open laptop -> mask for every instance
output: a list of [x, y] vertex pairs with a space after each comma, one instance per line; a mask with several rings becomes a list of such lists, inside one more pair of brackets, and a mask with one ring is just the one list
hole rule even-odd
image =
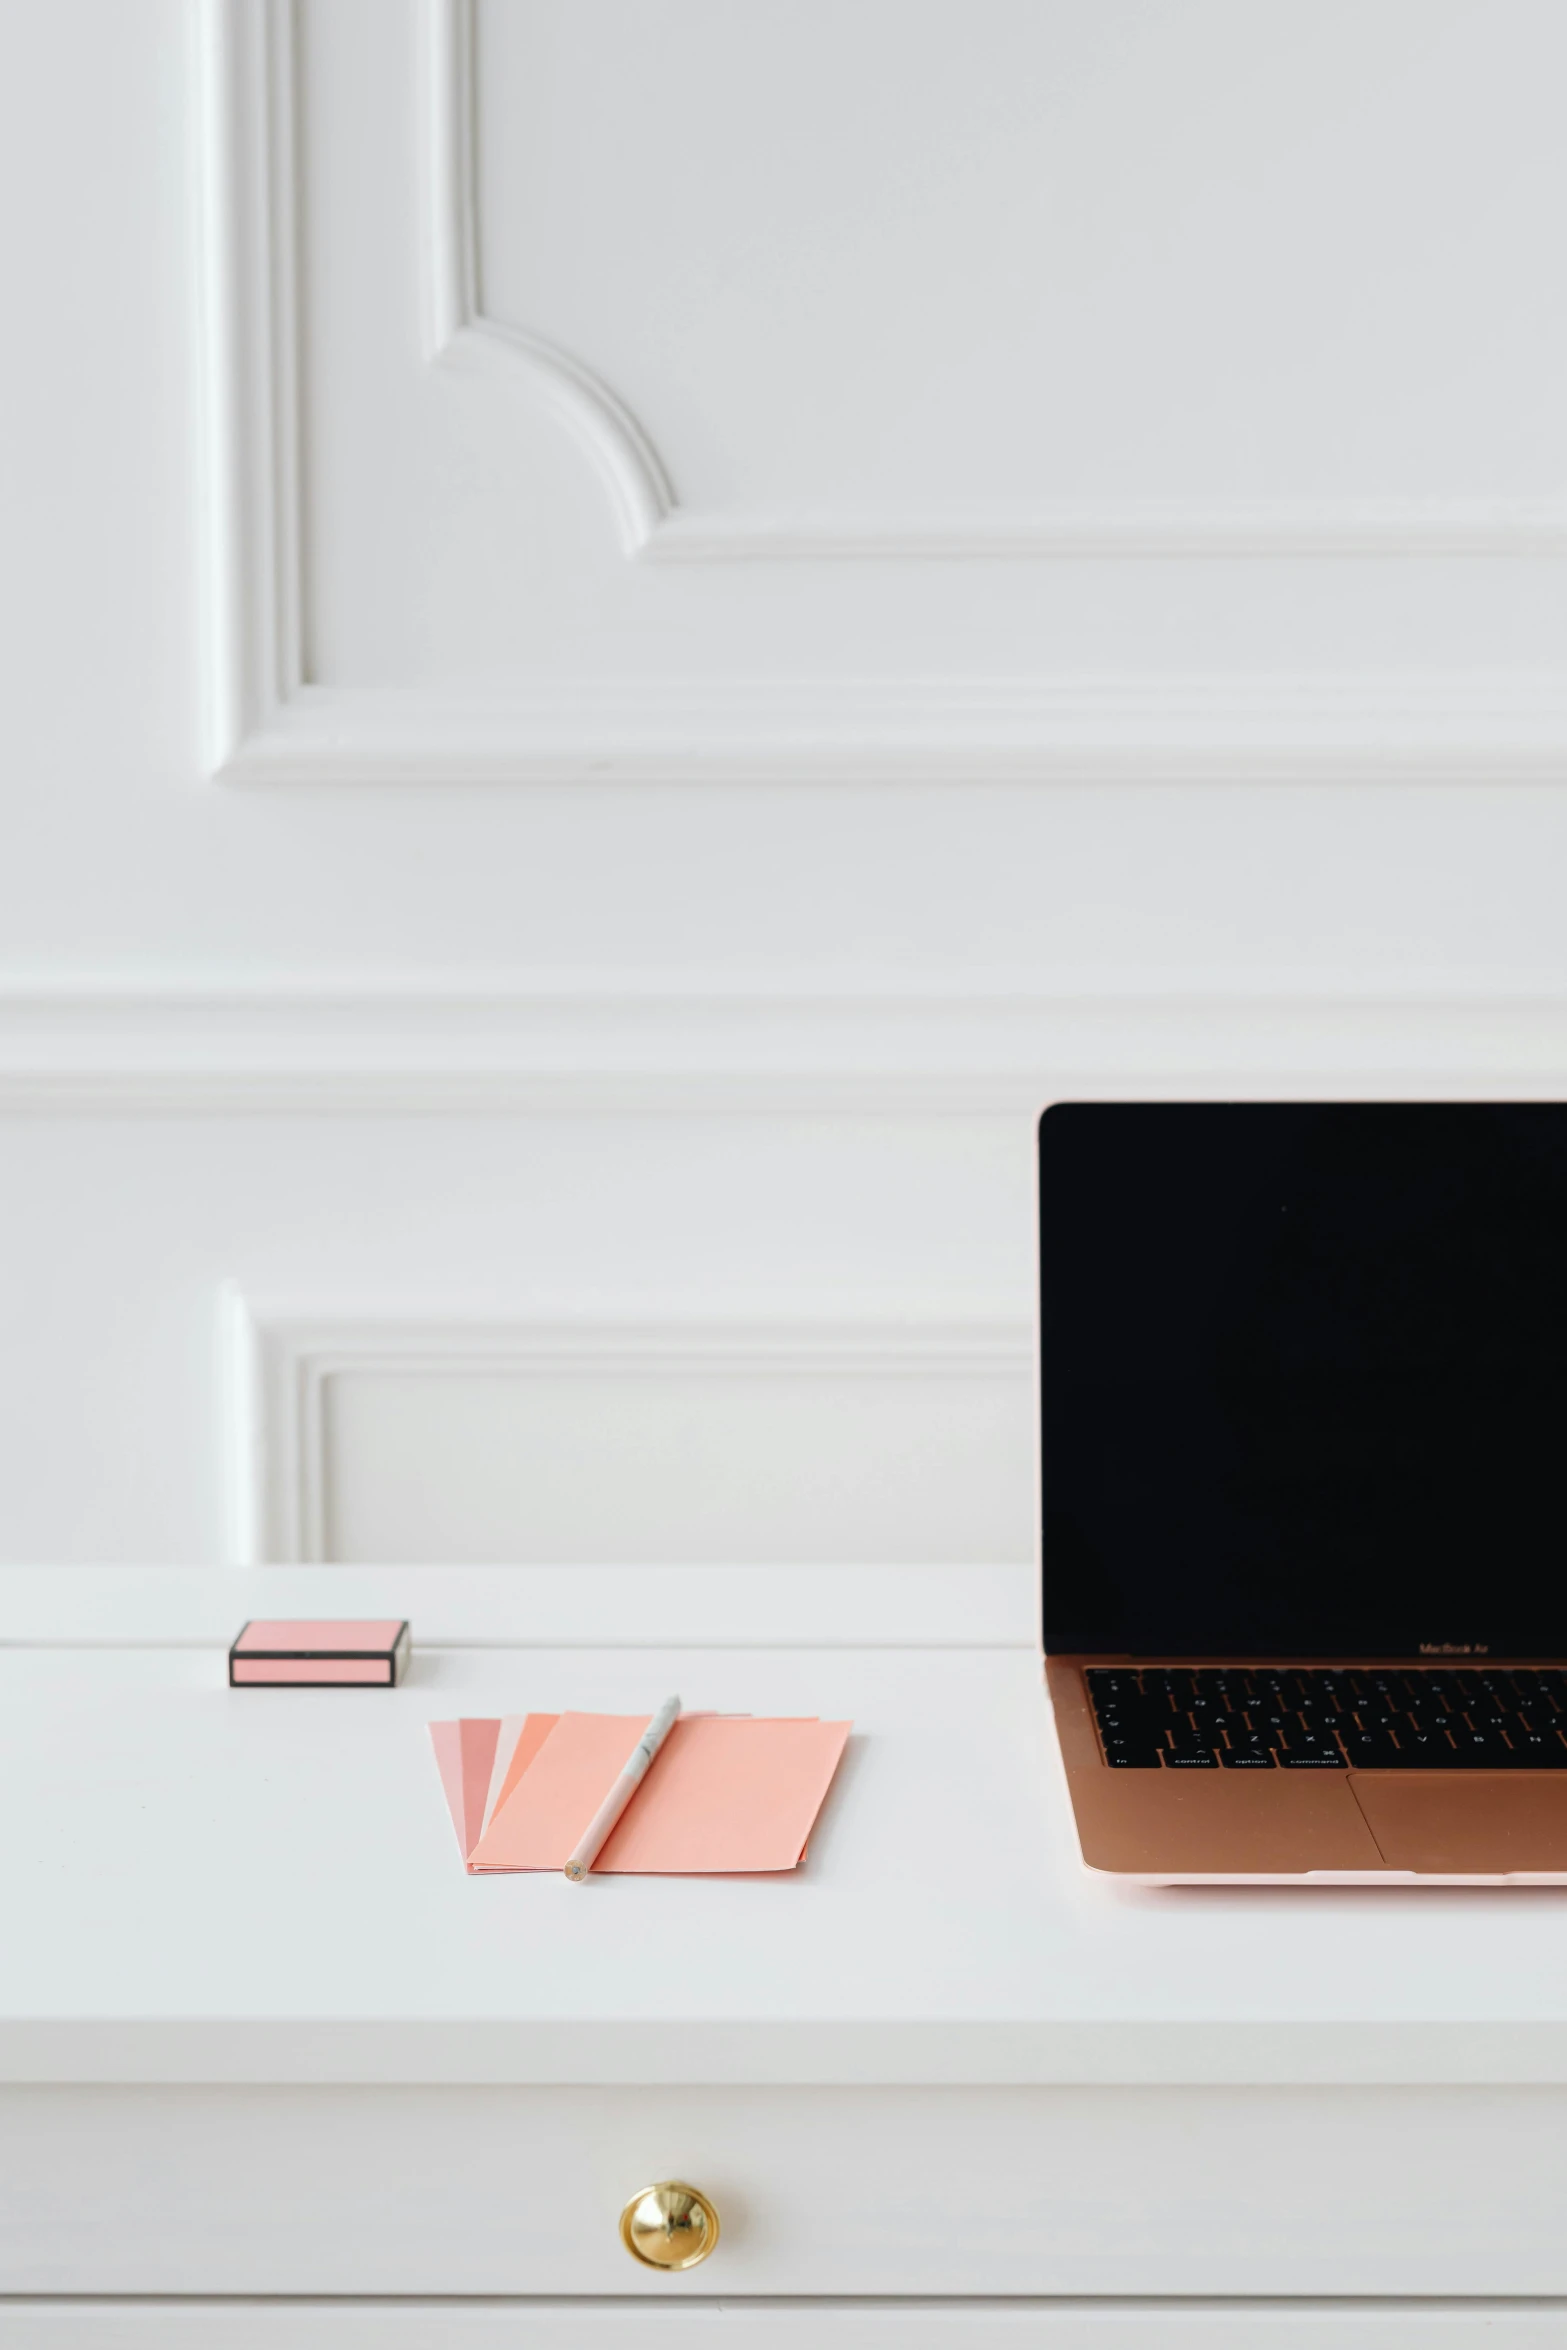
[[1153, 1882], [1387, 1881], [1508, 1884], [1567, 1881], [1567, 1104], [1084, 1104], [1051, 1107], [1038, 1128], [1043, 1631], [1046, 1671], [1084, 1859], [1091, 1868]]

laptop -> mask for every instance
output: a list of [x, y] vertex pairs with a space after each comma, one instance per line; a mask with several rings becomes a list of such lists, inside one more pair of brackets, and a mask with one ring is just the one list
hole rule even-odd
[[1567, 1104], [1070, 1103], [1046, 1111], [1038, 1132], [1042, 1605], [1046, 1674], [1084, 1862], [1092, 1869], [1150, 1883], [1567, 1883]]

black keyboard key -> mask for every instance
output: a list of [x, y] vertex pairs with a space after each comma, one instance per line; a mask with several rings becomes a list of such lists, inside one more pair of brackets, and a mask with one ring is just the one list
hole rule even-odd
[[1541, 1768], [1567, 1768], [1567, 1746], [1560, 1734], [1553, 1731], [1538, 1731], [1519, 1726], [1508, 1734], [1515, 1755], [1528, 1767]]
[[1405, 1759], [1393, 1737], [1385, 1733], [1359, 1733], [1346, 1729], [1341, 1735], [1341, 1741], [1349, 1766], [1360, 1769], [1401, 1768]]
[[1398, 1746], [1405, 1760], [1404, 1767], [1438, 1767], [1450, 1765], [1454, 1760], [1454, 1745], [1446, 1730], [1426, 1732], [1415, 1731], [1407, 1728], [1398, 1735]]
[[1513, 1752], [1501, 1736], [1467, 1731], [1456, 1727], [1453, 1734], [1455, 1756], [1460, 1767], [1508, 1769], [1514, 1762]]
[[1107, 1763], [1118, 1768], [1310, 1768], [1507, 1770], [1567, 1769], [1567, 1671], [1527, 1667], [1359, 1668], [1123, 1667], [1088, 1668], [1086, 1678]]
[[1130, 1673], [1089, 1668], [1086, 1678], [1090, 1694], [1096, 1705], [1115, 1700], [1126, 1702], [1139, 1700], [1142, 1694], [1137, 1676]]
[[1304, 1730], [1298, 1725], [1290, 1732], [1275, 1742], [1275, 1750], [1282, 1758], [1289, 1753], [1310, 1755], [1325, 1753], [1335, 1759], [1341, 1759], [1342, 1751], [1338, 1737], [1323, 1731], [1315, 1723], [1308, 1723]]

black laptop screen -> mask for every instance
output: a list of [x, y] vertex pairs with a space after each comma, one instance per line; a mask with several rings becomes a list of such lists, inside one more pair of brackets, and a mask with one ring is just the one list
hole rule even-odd
[[1567, 1105], [1066, 1104], [1048, 1110], [1039, 1126], [1044, 1625], [1051, 1653], [1419, 1655], [1422, 1651], [1564, 1656], [1567, 1644]]

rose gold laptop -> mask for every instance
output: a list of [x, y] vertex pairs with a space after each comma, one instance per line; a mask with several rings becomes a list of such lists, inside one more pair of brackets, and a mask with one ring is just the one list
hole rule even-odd
[[1084, 1860], [1090, 1868], [1155, 1883], [1384, 1882], [1519, 1884], [1567, 1881], [1567, 1104], [1059, 1104], [1039, 1124], [1040, 1376], [1043, 1634], [1046, 1670]]

